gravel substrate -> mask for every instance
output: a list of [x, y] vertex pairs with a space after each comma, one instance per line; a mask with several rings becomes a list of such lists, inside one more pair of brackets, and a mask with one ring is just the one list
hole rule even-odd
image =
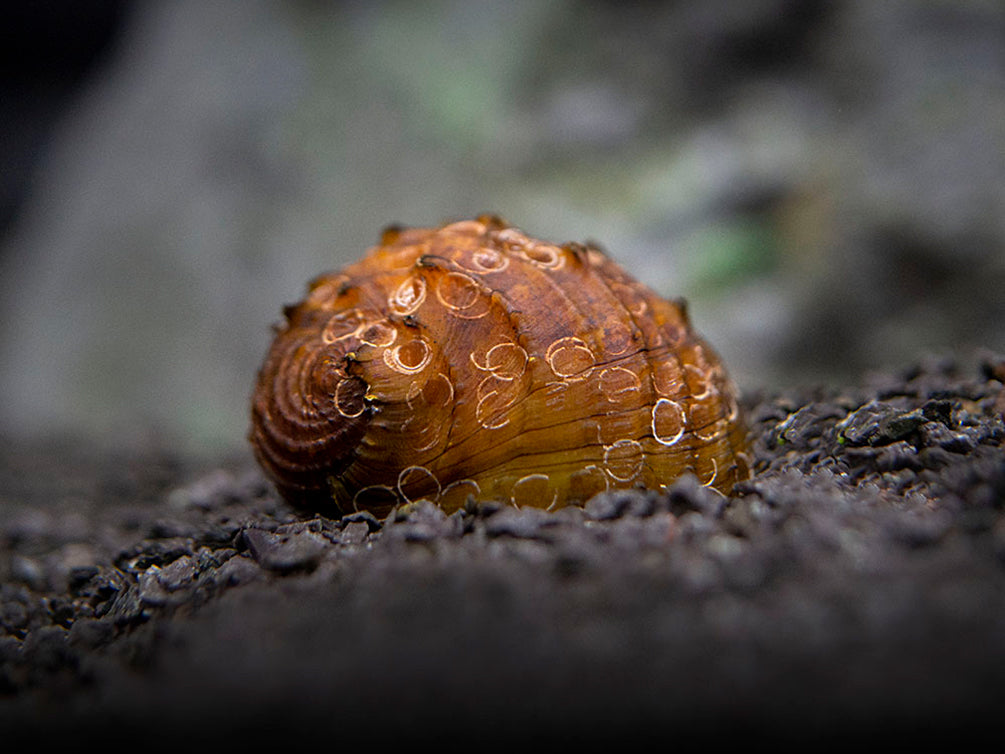
[[361, 513], [337, 520], [290, 509], [278, 500], [248, 457], [200, 468], [161, 452], [101, 453], [66, 442], [28, 448], [5, 442], [0, 453], [0, 723], [6, 736], [126, 736], [139, 749], [211, 740], [285, 743], [305, 734], [329, 743], [430, 738], [477, 744], [545, 736], [567, 741], [656, 733], [663, 742], [768, 737], [777, 744], [884, 735], [915, 741], [996, 731], [1005, 675], [1005, 357], [985, 353], [969, 360], [927, 359], [900, 373], [877, 376], [856, 387], [747, 397], [758, 473], [727, 499], [683, 477], [664, 495], [644, 491], [616, 492], [558, 512], [476, 505], [450, 516], [421, 503], [382, 522]]

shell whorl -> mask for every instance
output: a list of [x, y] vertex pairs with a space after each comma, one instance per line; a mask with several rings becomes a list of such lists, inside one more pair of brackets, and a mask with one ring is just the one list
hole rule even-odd
[[306, 300], [290, 308], [259, 373], [252, 406], [251, 441], [258, 460], [286, 499], [320, 508], [366, 509], [382, 515], [398, 504], [428, 497], [449, 511], [463, 505], [468, 496], [546, 507], [583, 502], [598, 491], [641, 485], [658, 490], [689, 470], [705, 484], [726, 493], [749, 473], [745, 431], [734, 388], [716, 354], [691, 328], [683, 302], [668, 302], [632, 278], [596, 248], [575, 244], [560, 246], [536, 240], [490, 215], [433, 229], [390, 229], [362, 261], [311, 282]]

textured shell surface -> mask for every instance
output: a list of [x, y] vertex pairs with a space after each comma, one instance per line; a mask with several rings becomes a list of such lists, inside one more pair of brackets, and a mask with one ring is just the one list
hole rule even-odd
[[314, 279], [303, 302], [289, 307], [260, 371], [252, 402], [251, 444], [259, 461], [285, 499], [335, 514], [364, 509], [383, 516], [398, 505], [426, 498], [452, 512], [471, 498], [550, 508], [584, 501], [604, 490], [640, 486], [660, 490], [689, 470], [704, 484], [725, 493], [750, 473], [745, 430], [734, 387], [717, 355], [691, 328], [683, 302], [666, 301], [627, 274], [598, 249], [574, 243], [559, 245], [533, 239], [496, 217], [484, 216], [431, 229], [390, 229], [359, 263]]

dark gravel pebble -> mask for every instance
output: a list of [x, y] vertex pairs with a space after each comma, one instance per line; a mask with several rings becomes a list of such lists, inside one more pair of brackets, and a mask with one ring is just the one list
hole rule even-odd
[[548, 535], [548, 529], [552, 522], [550, 514], [546, 511], [533, 508], [503, 508], [486, 519], [484, 523], [484, 532], [491, 537], [497, 537], [506, 536], [521, 539], [546, 539]]
[[313, 570], [320, 561], [328, 545], [327, 540], [319, 535], [308, 530], [275, 532], [252, 528], [243, 531], [243, 539], [255, 561], [264, 569], [281, 573], [287, 573], [300, 570]]

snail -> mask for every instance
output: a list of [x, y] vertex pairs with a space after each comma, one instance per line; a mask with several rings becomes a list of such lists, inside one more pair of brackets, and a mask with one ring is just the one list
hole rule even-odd
[[284, 497], [292, 503], [343, 513], [360, 509], [384, 516], [397, 505], [428, 498], [449, 512], [472, 498], [548, 508], [583, 502], [605, 490], [640, 486], [660, 490], [689, 470], [705, 485], [724, 493], [749, 475], [746, 434], [735, 390], [717, 354], [691, 329], [684, 301], [666, 301], [631, 277], [595, 246], [570, 243], [560, 246], [534, 239], [495, 216], [487, 215], [430, 229], [391, 227], [361, 261], [311, 281], [306, 299], [285, 309], [285, 318], [259, 372], [253, 398], [250, 440], [258, 461]]

